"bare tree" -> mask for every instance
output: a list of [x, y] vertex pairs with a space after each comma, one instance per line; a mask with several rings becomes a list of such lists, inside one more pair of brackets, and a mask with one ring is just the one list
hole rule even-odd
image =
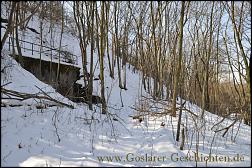
[[94, 26], [94, 16], [95, 6], [95, 2], [93, 2], [92, 1], [90, 10], [91, 14], [91, 27], [89, 28], [91, 28], [90, 32], [91, 30], [90, 39], [91, 43], [90, 60], [90, 77], [88, 86], [89, 86], [88, 91], [89, 93], [88, 92], [89, 100], [89, 109], [92, 110], [92, 101], [93, 85], [93, 75], [94, 77], [93, 72], [94, 74], [93, 65], [94, 49], [94, 30], [93, 32]]
[[59, 54], [58, 63], [57, 72], [56, 81], [59, 82], [60, 67], [61, 52], [62, 50], [62, 38], [64, 30], [64, 0], [62, 3], [62, 11], [61, 16], [62, 14], [61, 19], [61, 32], [60, 37], [59, 50]]
[[31, 18], [37, 11], [42, 2], [39, 2], [39, 3], [34, 9], [28, 17], [23, 20], [21, 20], [17, 23], [13, 22], [13, 15], [16, 10], [15, 11], [16, 7], [16, 4], [21, 2], [19, 2], [11, 1], [11, 9], [10, 14], [8, 20], [8, 25], [4, 34], [3, 38], [1, 40], [1, 51], [3, 47], [8, 36], [11, 32], [13, 32], [14, 29], [19, 26], [26, 22], [27, 25], [28, 23], [28, 22]]
[[100, 67], [100, 73], [101, 87], [101, 91], [102, 107], [102, 114], [106, 114], [107, 107], [106, 104], [105, 96], [104, 91], [105, 86], [104, 85], [104, 55], [105, 47], [103, 42], [104, 42], [105, 33], [104, 30], [105, 13], [104, 4], [106, 2], [102, 2], [101, 5], [101, 16], [100, 33], [100, 53], [99, 57]]
[[180, 73], [181, 69], [182, 57], [182, 51], [183, 35], [183, 31], [184, 19], [185, 3], [183, 0], [181, 8], [180, 21], [180, 25], [179, 42], [179, 52], [178, 56], [179, 56], [177, 63], [176, 75], [175, 75], [173, 91], [172, 108], [172, 116], [175, 117], [176, 117], [176, 106], [177, 92], [177, 88], [179, 80]]

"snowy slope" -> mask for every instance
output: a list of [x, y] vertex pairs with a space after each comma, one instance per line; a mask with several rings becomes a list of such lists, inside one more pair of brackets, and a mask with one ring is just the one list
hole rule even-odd
[[[19, 31], [19, 37], [22, 54], [25, 56], [31, 57], [39, 59], [40, 57], [40, 53], [35, 51], [40, 51], [40, 34], [38, 34], [34, 32], [27, 28], [25, 29], [27, 30]], [[56, 49], [59, 49], [60, 45], [59, 46], [60, 41], [61, 25], [55, 24], [53, 24], [52, 39], [51, 41], [50, 24], [50, 22], [44, 19], [42, 27], [42, 32], [43, 46]], [[77, 56], [80, 56], [81, 54], [78, 41], [74, 36], [69, 33], [69, 28], [65, 27], [64, 30], [62, 38], [64, 39], [61, 46], [63, 51], [67, 51]], [[27, 27], [34, 29], [36, 32], [40, 33], [40, 21], [37, 15], [34, 15], [28, 24]], [[41, 59], [49, 61], [51, 60], [51, 54], [48, 48], [43, 48], [42, 50], [42, 54]], [[55, 57], [58, 56], [58, 52], [54, 51], [52, 51], [52, 61], [58, 63], [58, 59]], [[9, 38], [7, 38], [7, 39], [4, 46], [8, 51], [9, 49]], [[80, 67], [82, 61], [80, 57], [77, 61], [77, 65], [73, 65]], [[4, 14], [4, 9], [6, 8], [2, 8], [3, 12], [1, 14], [2, 19], [7, 17]], [[5, 30], [6, 29], [1, 28], [1, 38], [3, 37]], [[61, 61], [62, 64], [66, 64], [69, 65], [69, 63], [63, 62]], [[30, 51], [33, 47], [34, 52]], [[3, 23], [3, 26], [6, 26], [6, 23]], [[33, 45], [29, 43], [34, 43], [35, 45], [31, 46]], [[10, 49], [12, 52], [12, 45]], [[15, 46], [15, 48], [17, 54], [17, 50]], [[27, 42], [22, 42], [25, 41]]]
[[[134, 111], [129, 107], [134, 105], [138, 97], [139, 81], [139, 75], [128, 72], [128, 90], [122, 92], [124, 99], [124, 107], [120, 107], [121, 104], [119, 96], [118, 90], [114, 89], [111, 94], [111, 105], [110, 111], [116, 114], [126, 122], [122, 125], [118, 122], [114, 121], [112, 126], [110, 120], [105, 116], [100, 114], [100, 109], [96, 107], [94, 111], [89, 111], [86, 105], [82, 104], [75, 104], [75, 109], [52, 107], [45, 109], [38, 109], [34, 106], [24, 105], [20, 107], [2, 107], [1, 111], [2, 124], [1, 133], [2, 146], [1, 153], [2, 166], [102, 166], [195, 166], [195, 162], [189, 162], [173, 161], [169, 159], [163, 162], [144, 162], [136, 160], [131, 161], [131, 156], [144, 156], [145, 154], [170, 158], [173, 155], [186, 156], [188, 150], [180, 151], [179, 146], [173, 139], [172, 126], [169, 115], [158, 118], [152, 116], [141, 123], [132, 119], [129, 115], [133, 115]], [[245, 157], [245, 162], [215, 163], [208, 163], [209, 166], [234, 166], [249, 165], [250, 161], [250, 135], [250, 128], [242, 124], [235, 142], [230, 142], [230, 135], [224, 138], [219, 133], [215, 137], [215, 141], [213, 145], [212, 154], [227, 156], [232, 156], [238, 153]], [[7, 80], [13, 82], [8, 88], [26, 92], [35, 89], [34, 84], [44, 89], [46, 85], [39, 81], [32, 75], [23, 69], [18, 64], [14, 64], [13, 69], [10, 74], [12, 77]], [[218, 117], [208, 112], [206, 120], [207, 125], [204, 149], [201, 141], [199, 150], [202, 155], [207, 156], [214, 133], [209, 128]], [[128, 153], [129, 161], [121, 162], [116, 161], [110, 162], [100, 162], [97, 156], [119, 156], [126, 157]], [[191, 115], [187, 113], [183, 113], [183, 122], [188, 118], [188, 133], [191, 137], [195, 131]], [[61, 141], [58, 141], [53, 123], [55, 113], [58, 115], [56, 123]], [[197, 107], [188, 103], [187, 106], [191, 106], [192, 111], [199, 111]], [[191, 151], [195, 151], [195, 138], [192, 143]], [[190, 138], [185, 146], [186, 150], [190, 148]], [[174, 130], [176, 130], [176, 119], [172, 120]], [[198, 165], [205, 166], [205, 162], [200, 162]], [[18, 81], [28, 81], [25, 83], [18, 83]], [[160, 126], [161, 122], [165, 123], [164, 127]], [[115, 108], [121, 108], [121, 110], [112, 110]], [[96, 120], [91, 121], [92, 115]], [[237, 131], [237, 124], [233, 131]], [[17, 147], [20, 143], [21, 148]]]
[[[5, 88], [28, 93], [35, 93], [40, 91], [34, 86], [41, 88], [58, 100], [75, 105], [75, 109], [54, 106], [43, 109], [37, 109], [38, 100], [28, 100], [22, 103], [14, 101], [5, 101], [8, 107], [1, 107], [1, 166], [179, 166], [195, 166], [196, 162], [185, 159], [186, 156], [193, 156], [196, 149], [196, 142], [197, 130], [200, 132], [199, 137], [199, 156], [208, 156], [211, 149], [212, 156], [223, 157], [229, 156], [232, 157], [238, 154], [244, 158], [244, 161], [231, 161], [197, 162], [198, 166], [249, 166], [251, 163], [251, 128], [238, 122], [231, 128], [225, 137], [222, 137], [223, 131], [215, 134], [213, 130], [219, 129], [229, 125], [232, 121], [227, 119], [221, 124], [216, 126], [211, 131], [212, 126], [222, 119], [222, 118], [208, 112], [206, 112], [205, 123], [207, 127], [200, 127], [200, 123], [197, 122], [198, 127], [195, 126], [195, 117], [186, 111], [183, 111], [182, 122], [187, 128], [186, 134], [189, 136], [185, 141], [184, 151], [179, 149], [180, 144], [175, 141], [176, 130], [177, 126], [177, 118], [171, 118], [169, 115], [157, 117], [155, 116], [145, 117], [142, 123], [129, 117], [138, 114], [132, 109], [139, 104], [139, 99], [142, 95], [150, 97], [142, 88], [141, 83], [141, 72], [133, 73], [131, 69], [127, 69], [127, 91], [121, 90], [118, 86], [117, 68], [115, 68], [115, 78], [114, 80], [109, 77], [109, 71], [107, 62], [105, 58], [105, 94], [108, 101], [108, 106], [109, 115], [101, 115], [101, 111], [99, 107], [95, 105], [93, 111], [88, 110], [87, 104], [77, 104], [72, 102], [58, 93], [50, 86], [40, 81], [27, 71], [25, 70], [8, 55], [7, 45], [1, 54], [5, 56], [1, 61], [1, 68], [6, 65], [12, 63], [12, 67], [6, 69], [7, 73], [1, 73], [1, 85], [10, 82]], [[74, 48], [73, 53], [80, 56], [80, 52], [77, 46], [78, 40], [74, 39], [70, 34], [65, 33], [63, 44]], [[186, 107], [196, 114], [200, 114], [202, 109], [186, 101]], [[100, 94], [100, 88], [99, 81], [94, 81], [94, 94]], [[33, 20], [30, 24], [38, 30], [38, 22], [35, 16]], [[12, 107], [9, 105], [18, 103], [23, 105], [19, 107]], [[98, 76], [99, 70], [99, 63], [94, 75]], [[32, 39], [36, 39], [34, 33], [29, 33]], [[98, 59], [96, 51], [95, 56], [95, 65]], [[149, 160], [151, 155], [157, 157]], [[54, 38], [60, 38], [56, 34]], [[113, 121], [114, 117], [119, 121]], [[88, 46], [88, 53], [90, 50], [90, 46]], [[122, 96], [122, 101], [120, 97], [120, 91]], [[235, 141], [231, 140], [236, 136]], [[162, 121], [165, 125], [161, 126]], [[58, 141], [58, 133], [60, 140]], [[81, 64], [81, 57], [79, 61]], [[123, 101], [123, 108], [121, 102]]]

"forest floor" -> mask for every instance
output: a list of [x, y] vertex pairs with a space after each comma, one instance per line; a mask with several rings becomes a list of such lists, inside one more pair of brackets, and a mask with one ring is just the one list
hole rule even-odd
[[[140, 106], [141, 102], [138, 101], [141, 94], [148, 98], [148, 93], [139, 93], [141, 85], [139, 85], [141, 75], [134, 73], [130, 70], [127, 70], [128, 83], [127, 85], [128, 91], [122, 90], [122, 101], [120, 98], [120, 89], [114, 86], [118, 82], [116, 79], [106, 83], [108, 91], [105, 93], [110, 94], [109, 101], [110, 103], [108, 108], [109, 114], [105, 115], [101, 114], [100, 107], [94, 105], [94, 110], [91, 112], [86, 104], [72, 102], [58, 93], [50, 86], [40, 81], [30, 73], [22, 68], [15, 60], [6, 55], [2, 61], [3, 64], [11, 62], [12, 66], [3, 75], [1, 72], [1, 84], [12, 82], [3, 88], [21, 92], [30, 93], [38, 93], [40, 88], [54, 98], [65, 103], [71, 104], [76, 108], [72, 109], [67, 107], [53, 106], [55, 103], [43, 100], [33, 99], [29, 99], [21, 102], [16, 100], [2, 99], [6, 106], [1, 108], [1, 162], [2, 166], [197, 166], [240, 166], [249, 166], [251, 159], [251, 128], [237, 121], [228, 131], [226, 135], [222, 137], [225, 130], [215, 133], [214, 130], [219, 130], [231, 124], [232, 120], [226, 119], [220, 124], [213, 126], [223, 118], [207, 112], [202, 128], [198, 118], [190, 113], [183, 111], [182, 120], [183, 125], [181, 129], [185, 127], [185, 143], [184, 150], [179, 149], [181, 141], [177, 142], [175, 140], [177, 125], [177, 117], [172, 119], [169, 115], [157, 116], [148, 116], [144, 117], [142, 123], [137, 119], [133, 119], [132, 116], [139, 115], [134, 109]], [[197, 115], [201, 112], [200, 108], [186, 101], [185, 107]], [[196, 164], [195, 158], [197, 134], [199, 137], [199, 144], [198, 151], [199, 157]], [[146, 99], [141, 103], [151, 105], [150, 99]], [[213, 160], [206, 161], [211, 150]], [[159, 102], [155, 102], [155, 107], [161, 106]], [[123, 108], [121, 105], [121, 100], [123, 103]], [[48, 104], [44, 108], [43, 104]], [[164, 100], [161, 104], [165, 104]], [[155, 109], [151, 112], [155, 113]]]
[[[140, 71], [133, 72], [131, 65], [126, 64], [127, 90], [121, 90], [118, 86], [117, 68], [115, 68], [115, 79], [110, 78], [108, 64], [105, 59], [105, 95], [108, 106], [108, 111], [107, 115], [102, 115], [100, 105], [94, 105], [92, 112], [85, 103], [75, 103], [56, 92], [51, 86], [40, 81], [32, 74], [21, 67], [10, 55], [7, 43], [1, 53], [1, 70], [6, 67], [1, 74], [1, 86], [7, 89], [25, 93], [42, 95], [41, 89], [51, 97], [64, 103], [73, 105], [74, 109], [58, 105], [50, 101], [33, 98], [22, 101], [11, 99], [2, 99], [1, 107], [1, 166], [179, 166], [219, 166], [228, 167], [247, 166], [251, 165], [251, 128], [238, 121], [229, 129], [223, 137], [225, 130], [219, 131], [233, 123], [233, 119], [226, 119], [218, 124], [223, 118], [206, 111], [203, 121], [198, 118], [202, 110], [196, 105], [186, 102], [184, 107], [191, 112], [183, 110], [181, 130], [184, 129], [185, 140], [183, 150], [180, 149], [182, 139], [175, 141], [178, 119], [169, 115], [154, 115], [163, 112], [170, 106], [167, 100], [154, 101], [148, 93], [142, 88], [142, 75]], [[76, 55], [81, 55], [77, 46], [78, 40], [66, 31], [63, 35], [62, 46], [66, 46], [69, 51]], [[21, 38], [39, 43], [39, 35], [30, 32]], [[39, 23], [35, 15], [28, 26], [39, 31]], [[44, 31], [45, 44], [49, 45], [50, 37], [48, 32], [49, 24], [45, 24]], [[95, 78], [99, 75], [97, 50], [94, 56], [95, 70]], [[94, 95], [100, 95], [100, 81], [96, 80], [94, 84]], [[133, 116], [144, 114], [139, 112], [140, 109], [151, 114], [143, 117], [141, 122], [137, 119], [133, 119]], [[60, 25], [54, 33], [55, 41], [59, 41]], [[39, 53], [32, 54], [26, 50], [25, 54], [39, 59]], [[81, 58], [79, 57], [77, 66], [81, 67]], [[77, 82], [83, 85], [83, 79]], [[179, 108], [181, 99], [177, 100]], [[86, 50], [90, 52], [90, 45]], [[43, 56], [47, 61], [49, 57]], [[2, 98], [7, 96], [2, 94]]]

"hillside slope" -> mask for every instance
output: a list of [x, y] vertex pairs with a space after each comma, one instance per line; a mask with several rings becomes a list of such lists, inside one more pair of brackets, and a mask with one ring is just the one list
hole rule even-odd
[[[141, 84], [141, 72], [133, 73], [131, 69], [127, 69], [127, 90], [120, 90], [118, 83], [117, 70], [115, 69], [115, 79], [109, 78], [109, 71], [107, 62], [105, 58], [105, 92], [108, 103], [108, 108], [109, 114], [102, 116], [100, 106], [94, 106], [94, 110], [91, 112], [86, 104], [72, 102], [58, 93], [50, 86], [40, 81], [27, 71], [22, 68], [14, 59], [10, 57], [7, 45], [1, 52], [1, 68], [7, 65], [11, 65], [5, 72], [1, 73], [1, 85], [9, 83], [4, 88], [27, 93], [36, 93], [40, 91], [37, 87], [42, 89], [55, 99], [74, 105], [74, 109], [63, 107], [55, 106], [39, 109], [37, 105], [45, 103], [37, 99], [31, 99], [21, 102], [14, 100], [3, 100], [7, 107], [1, 107], [1, 166], [179, 166], [224, 166], [249, 166], [251, 162], [251, 128], [237, 121], [229, 130], [223, 138], [222, 136], [225, 130], [215, 133], [214, 130], [219, 130], [231, 124], [233, 120], [225, 119], [222, 123], [215, 126], [222, 118], [208, 112], [206, 112], [205, 123], [200, 123], [196, 116], [184, 110], [182, 116], [182, 121], [186, 136], [184, 150], [179, 150], [180, 144], [175, 139], [177, 124], [177, 118], [172, 118], [168, 115], [151, 115], [144, 117], [142, 122], [131, 117], [140, 114], [133, 109], [142, 105], [151, 109], [151, 113], [156, 113], [159, 108], [165, 109], [167, 105], [167, 101], [156, 102], [151, 99], [150, 95], [143, 90]], [[73, 46], [77, 46], [78, 40], [73, 38], [70, 34], [64, 33], [70, 38], [64, 38], [64, 45]], [[202, 112], [200, 108], [188, 102], [184, 105], [196, 115]], [[94, 94], [100, 94], [100, 81], [94, 81]], [[205, 162], [204, 157], [208, 156], [210, 151], [213, 157], [219, 160]], [[197, 164], [195, 161], [194, 154], [197, 150], [196, 145], [198, 135], [198, 145], [199, 159]], [[36, 34], [29, 32], [30, 40], [35, 39]], [[80, 56], [80, 52], [77, 47], [73, 50], [76, 55]], [[30, 24], [36, 28], [36, 16]], [[97, 70], [94, 75], [98, 77], [99, 66], [97, 66]], [[239, 155], [239, 161], [235, 161], [233, 157]], [[98, 60], [97, 51], [95, 54], [95, 64]], [[141, 102], [142, 96], [147, 97]], [[10, 107], [18, 104], [22, 106]], [[81, 58], [79, 57], [79, 63], [81, 63]], [[154, 104], [154, 108], [149, 107]], [[227, 159], [220, 159], [222, 157]]]

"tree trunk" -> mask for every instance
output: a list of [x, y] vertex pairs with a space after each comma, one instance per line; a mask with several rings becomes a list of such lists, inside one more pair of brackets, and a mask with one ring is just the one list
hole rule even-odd
[[[15, 29], [16, 41], [16, 45], [18, 53], [18, 59], [20, 64], [23, 65], [22, 53], [21, 48], [19, 42], [18, 28], [16, 25]], [[16, 18], [16, 24], [18, 24], [18, 20], [20, 5], [20, 3], [17, 3], [15, 16]]]
[[103, 45], [104, 39], [104, 2], [102, 2], [101, 11], [101, 17], [100, 32], [101, 36], [99, 37], [101, 37], [100, 42], [100, 71], [101, 89], [102, 108], [102, 114], [106, 114], [106, 110], [107, 110], [105, 98], [104, 89], [104, 67], [103, 63], [104, 55], [104, 43]]
[[172, 105], [172, 116], [175, 117], [176, 117], [176, 102], [177, 92], [177, 88], [179, 80], [180, 73], [182, 61], [182, 51], [183, 35], [183, 27], [184, 17], [185, 5], [185, 1], [180, 2], [182, 3], [180, 19], [180, 26], [179, 43], [179, 58], [177, 63], [177, 67], [176, 74], [174, 78], [173, 94]]
[[62, 47], [61, 49], [62, 43], [62, 39], [64, 28], [64, 0], [62, 3], [62, 18], [61, 23], [62, 21], [61, 28], [60, 42], [59, 47], [59, 55], [58, 62], [57, 73], [56, 80], [58, 84], [59, 81], [60, 67], [60, 57], [61, 59], [60, 55], [61, 57]]
[[209, 104], [210, 106], [209, 97], [208, 87], [209, 79], [209, 63], [211, 54], [212, 44], [213, 28], [212, 30], [213, 20], [213, 14], [214, 4], [214, 0], [213, 2], [211, 11], [210, 22], [210, 36], [208, 49], [207, 53], [207, 57], [204, 66], [205, 66], [204, 77], [203, 76], [204, 80], [202, 94], [202, 107], [201, 105], [202, 111], [201, 117], [203, 120], [205, 109], [209, 110]]
[[94, 36], [93, 32], [94, 34], [93, 28], [94, 30], [94, 12], [95, 2], [92, 2], [91, 19], [91, 31], [90, 29], [91, 33], [90, 36], [91, 44], [90, 59], [90, 77], [88, 86], [89, 86], [88, 90], [89, 102], [89, 108], [90, 110], [94, 109], [92, 107], [92, 101], [93, 85], [93, 60], [94, 44]]

